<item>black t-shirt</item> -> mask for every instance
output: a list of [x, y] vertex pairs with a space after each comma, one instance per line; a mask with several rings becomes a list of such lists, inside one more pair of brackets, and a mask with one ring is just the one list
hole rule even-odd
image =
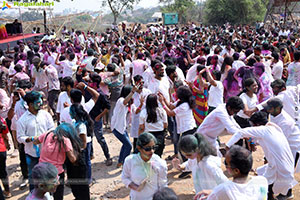
[[110, 107], [111, 107], [107, 97], [107, 95], [105, 95], [100, 89], [98, 90], [97, 90], [99, 94], [99, 96], [94, 106], [90, 112], [89, 113], [90, 116], [94, 121], [95, 119], [99, 114], [103, 112], [104, 109], [108, 109], [109, 111]]

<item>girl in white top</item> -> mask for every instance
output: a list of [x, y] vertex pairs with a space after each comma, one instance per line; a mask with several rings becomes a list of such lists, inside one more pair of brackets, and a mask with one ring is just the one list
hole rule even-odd
[[130, 200], [152, 200], [154, 193], [158, 191], [159, 189], [167, 186], [167, 163], [154, 153], [156, 146], [156, 140], [154, 136], [150, 133], [143, 133], [138, 137], [137, 144], [138, 154], [133, 154], [127, 157], [124, 164], [121, 177], [123, 183], [130, 189]]
[[176, 93], [179, 100], [173, 104], [170, 104], [170, 102], [167, 102], [163, 95], [160, 93], [158, 93], [159, 97], [159, 101], [160, 101], [163, 107], [169, 116], [171, 117], [175, 116], [175, 117], [177, 124], [177, 133], [185, 135], [186, 134], [193, 134], [196, 130], [196, 125], [192, 110], [195, 106], [195, 100], [191, 91], [188, 86], [181, 86], [177, 89]]
[[[247, 78], [244, 82], [244, 88], [243, 93], [239, 96], [242, 100], [244, 104], [244, 109], [239, 111], [234, 117], [234, 118], [241, 128], [251, 127], [249, 120], [250, 117], [246, 114], [248, 111], [254, 109], [258, 103], [258, 99], [255, 93], [259, 92], [258, 91], [258, 85], [255, 79], [251, 78]], [[243, 144], [243, 139], [242, 139], [236, 143], [239, 145], [242, 146]], [[248, 150], [249, 148], [249, 146], [245, 139], [246, 146]]]
[[251, 152], [242, 147], [235, 145], [227, 152], [226, 157], [225, 163], [228, 173], [233, 176], [233, 181], [227, 181], [219, 185], [213, 189], [213, 191], [206, 190], [199, 193], [194, 199], [201, 200], [205, 199], [210, 200], [263, 200], [267, 199], [268, 185], [266, 178], [259, 176], [249, 176], [249, 173], [252, 167], [253, 160]]
[[111, 129], [113, 133], [119, 140], [123, 145], [122, 145], [119, 156], [117, 167], [121, 167], [123, 164], [126, 157], [130, 154], [132, 147], [130, 139], [126, 130], [127, 123], [126, 122], [127, 115], [128, 111], [128, 107], [132, 104], [132, 97], [134, 94], [138, 89], [140, 85], [135, 86], [133, 87], [129, 85], [127, 85], [122, 88], [120, 97], [119, 98], [116, 103], [111, 120]]
[[92, 138], [94, 130], [93, 129], [94, 125], [89, 115], [85, 110], [81, 104], [77, 103], [71, 105], [70, 110], [70, 115], [72, 119], [75, 119], [75, 126], [82, 141], [85, 157], [85, 162], [87, 169], [86, 171], [86, 175], [90, 184], [92, 183], [92, 179], [91, 174], [92, 176], [91, 164], [91, 160], [90, 156], [91, 154]]
[[212, 190], [218, 185], [227, 181], [227, 177], [223, 173], [221, 166], [221, 158], [217, 157], [217, 153], [216, 151], [205, 138], [202, 134], [197, 133], [193, 135], [187, 135], [183, 137], [180, 141], [178, 145], [180, 150], [189, 160], [180, 165], [180, 161], [177, 158], [173, 159], [174, 167], [181, 171], [192, 171], [193, 178], [194, 188], [197, 194], [203, 190]]
[[158, 107], [158, 104], [157, 95], [153, 94], [149, 94], [146, 100], [146, 108], [142, 110], [142, 111], [139, 117], [139, 134], [143, 133], [144, 132], [149, 132], [153, 134], [156, 138], [158, 143], [158, 147], [155, 152], [155, 154], [159, 155], [161, 157], [163, 150], [165, 146], [164, 135], [165, 137], [165, 131], [164, 131], [167, 127], [167, 115], [165, 111], [162, 108]]

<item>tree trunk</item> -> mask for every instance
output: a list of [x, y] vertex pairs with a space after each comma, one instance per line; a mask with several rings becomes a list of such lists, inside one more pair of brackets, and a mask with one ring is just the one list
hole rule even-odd
[[117, 25], [117, 21], [118, 15], [114, 13], [113, 14], [114, 18], [113, 25]]

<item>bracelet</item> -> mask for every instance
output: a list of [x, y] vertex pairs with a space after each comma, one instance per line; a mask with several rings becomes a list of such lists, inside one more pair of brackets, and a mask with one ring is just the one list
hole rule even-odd
[[34, 141], [34, 137], [32, 135], [31, 140], [32, 141]]
[[86, 85], [85, 85], [84, 88], [85, 91], [88, 86]]
[[163, 108], [166, 109], [166, 107], [167, 106], [163, 105]]

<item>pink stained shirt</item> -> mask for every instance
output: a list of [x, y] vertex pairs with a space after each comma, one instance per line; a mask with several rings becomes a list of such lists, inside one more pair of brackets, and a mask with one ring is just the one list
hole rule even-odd
[[[38, 138], [42, 145], [40, 157], [39, 162], [48, 162], [54, 165], [57, 169], [60, 175], [63, 171], [64, 173], [63, 165], [65, 161], [66, 157], [66, 152], [73, 150], [71, 142], [69, 138], [64, 137], [64, 140], [65, 148], [62, 143], [61, 148], [59, 152], [59, 147], [56, 139], [54, 138], [53, 140], [53, 132], [48, 133], [50, 134], [45, 133], [39, 136], [39, 138]], [[48, 134], [47, 138], [46, 136]]]

